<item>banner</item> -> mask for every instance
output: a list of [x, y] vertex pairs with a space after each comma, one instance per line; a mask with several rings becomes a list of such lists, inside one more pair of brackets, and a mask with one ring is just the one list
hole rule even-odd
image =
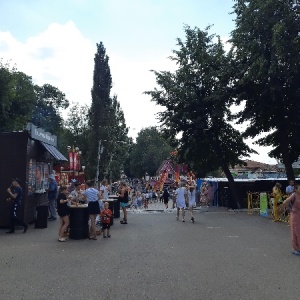
[[260, 193], [260, 215], [266, 217], [268, 217], [268, 208], [267, 193]]
[[69, 169], [72, 170], [74, 169], [74, 166], [73, 161], [74, 163], [73, 158], [73, 152], [70, 151], [69, 154]]
[[73, 152], [73, 170], [75, 170], [76, 172], [77, 168], [77, 153], [75, 152]]
[[81, 155], [77, 154], [77, 170], [79, 171], [81, 167], [80, 164], [80, 156]]

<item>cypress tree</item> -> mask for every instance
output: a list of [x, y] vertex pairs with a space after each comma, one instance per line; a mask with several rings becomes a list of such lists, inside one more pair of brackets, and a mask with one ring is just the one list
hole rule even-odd
[[[109, 115], [111, 104], [110, 92], [112, 85], [112, 79], [109, 64], [109, 58], [106, 54], [106, 49], [101, 41], [97, 46], [97, 51], [95, 55], [94, 62], [93, 85], [91, 92], [92, 98], [92, 102], [89, 114], [90, 135], [89, 144], [90, 142], [90, 147], [88, 155], [88, 163], [89, 175], [94, 178], [97, 173], [98, 157], [99, 144], [100, 140], [103, 147], [103, 141], [109, 139]], [[103, 173], [105, 159], [102, 155], [99, 166], [99, 179]]]

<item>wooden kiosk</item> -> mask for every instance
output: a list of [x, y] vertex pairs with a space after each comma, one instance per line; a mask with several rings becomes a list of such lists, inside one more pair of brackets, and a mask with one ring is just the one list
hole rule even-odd
[[19, 217], [23, 219], [27, 223], [33, 223], [36, 216], [36, 207], [42, 205], [47, 205], [47, 195], [46, 190], [48, 187], [48, 177], [53, 171], [53, 162], [60, 161], [67, 161], [67, 158], [57, 150], [57, 137], [30, 123], [24, 131], [14, 132], [6, 132], [0, 133], [0, 228], [6, 228], [10, 226], [9, 211], [11, 203], [6, 201], [8, 196], [7, 189], [11, 184], [12, 178], [19, 178], [21, 182], [21, 186], [23, 190], [23, 199]]

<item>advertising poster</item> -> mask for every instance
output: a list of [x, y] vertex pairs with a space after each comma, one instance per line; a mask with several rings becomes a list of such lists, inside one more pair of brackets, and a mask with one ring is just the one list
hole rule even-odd
[[47, 189], [48, 188], [49, 180], [48, 182], [49, 176], [49, 165], [46, 163], [44, 163], [43, 170], [44, 170], [43, 181], [43, 189]]
[[32, 195], [35, 191], [36, 183], [36, 161], [35, 159], [31, 159], [29, 160], [28, 169], [28, 195]]
[[43, 182], [44, 172], [43, 167], [43, 163], [37, 163], [36, 166], [36, 191], [38, 191], [43, 190], [44, 186]]
[[260, 215], [266, 217], [268, 217], [268, 206], [267, 193], [260, 193]]

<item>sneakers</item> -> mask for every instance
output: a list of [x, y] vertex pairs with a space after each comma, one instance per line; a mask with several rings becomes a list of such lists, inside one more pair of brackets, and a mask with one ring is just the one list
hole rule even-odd
[[293, 250], [292, 253], [293, 254], [299, 256], [300, 256], [300, 251]]
[[56, 218], [52, 216], [47, 219], [50, 221], [54, 221], [58, 218]]
[[120, 223], [123, 224], [127, 224], [127, 221], [123, 220], [121, 220]]
[[191, 220], [193, 223], [195, 222], [194, 217], [192, 217]]
[[109, 238], [112, 236], [109, 234], [106, 236]]
[[106, 238], [106, 235], [103, 235], [103, 238]]
[[182, 218], [182, 222], [185, 222], [184, 218], [183, 220]]
[[65, 242], [66, 240], [66, 238], [62, 237], [63, 238], [58, 238], [58, 241], [61, 242]]

